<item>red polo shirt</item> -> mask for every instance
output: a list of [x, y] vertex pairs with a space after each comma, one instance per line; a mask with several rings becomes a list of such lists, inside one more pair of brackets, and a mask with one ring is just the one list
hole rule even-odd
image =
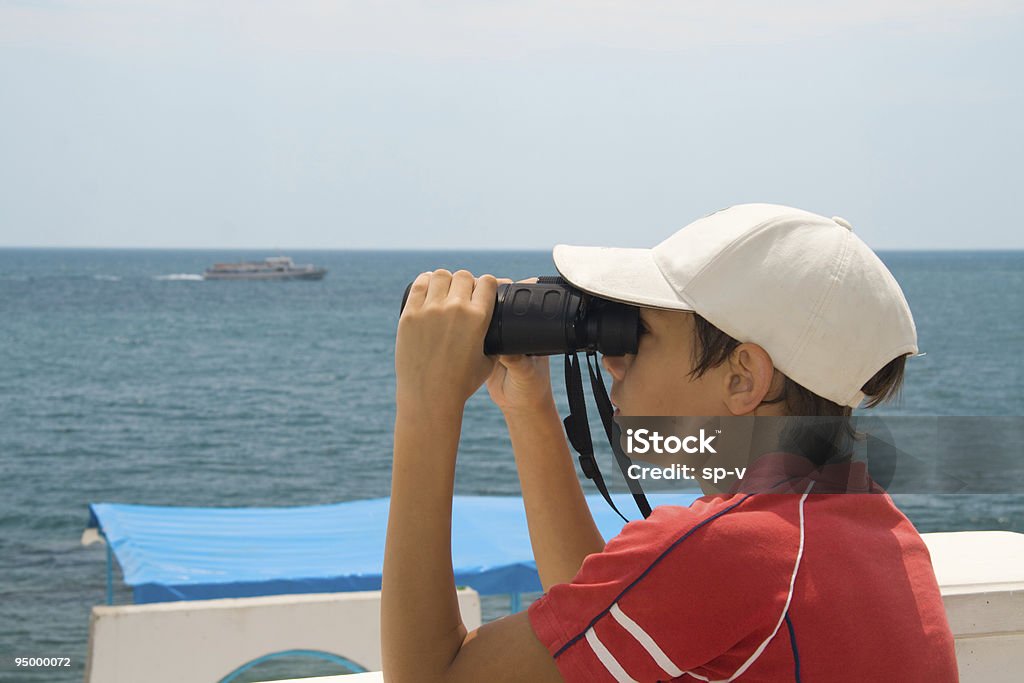
[[814, 493], [835, 489], [814, 477], [788, 481], [780, 490], [798, 490], [802, 493], [744, 493], [700, 498], [689, 507], [659, 506], [648, 519], [630, 523], [600, 553], [588, 556], [572, 583], [557, 585], [529, 607], [529, 617], [536, 636], [550, 650], [565, 681], [886, 681], [942, 683], [958, 680], [952, 637], [927, 549], [918, 533], [885, 492], [865, 493]]

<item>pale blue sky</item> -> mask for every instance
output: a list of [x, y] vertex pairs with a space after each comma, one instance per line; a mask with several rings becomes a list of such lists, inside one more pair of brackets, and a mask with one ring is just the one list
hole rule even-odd
[[556, 242], [650, 247], [692, 219], [735, 202], [772, 201], [846, 217], [874, 248], [1024, 248], [1017, 197], [1024, 185], [1024, 2], [999, 0], [932, 0], [762, 3], [753, 0], [456, 2], [280, 0], [0, 0], [0, 246], [262, 247], [267, 248], [549, 248]]

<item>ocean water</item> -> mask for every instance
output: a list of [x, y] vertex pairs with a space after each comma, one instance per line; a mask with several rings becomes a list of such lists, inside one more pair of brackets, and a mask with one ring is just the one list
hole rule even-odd
[[[91, 502], [210, 506], [305, 505], [388, 495], [393, 406], [393, 342], [401, 295], [407, 282], [420, 271], [443, 266], [518, 278], [555, 272], [547, 252], [289, 252], [299, 262], [313, 262], [330, 270], [321, 282], [203, 282], [197, 275], [214, 261], [264, 258], [268, 252], [0, 249], [0, 681], [82, 680], [90, 607], [105, 600], [105, 550], [100, 546], [82, 547], [79, 542]], [[903, 286], [916, 318], [923, 357], [910, 360], [902, 403], [878, 412], [894, 415], [1024, 415], [1024, 379], [1019, 352], [1024, 346], [1024, 252], [901, 252], [881, 255]], [[456, 489], [461, 494], [517, 494], [517, 480], [502, 416], [482, 391], [469, 402], [461, 444]], [[991, 496], [899, 496], [897, 501], [921, 531], [989, 529], [1024, 530], [1024, 494]], [[65, 671], [15, 671], [13, 656], [67, 656], [74, 666]], [[130, 602], [130, 592], [119, 586], [116, 602]], [[294, 667], [279, 674], [319, 673]], [[985, 453], [964, 453], [983, 465]], [[554, 382], [564, 412], [560, 376]], [[487, 603], [491, 616], [501, 607]]]

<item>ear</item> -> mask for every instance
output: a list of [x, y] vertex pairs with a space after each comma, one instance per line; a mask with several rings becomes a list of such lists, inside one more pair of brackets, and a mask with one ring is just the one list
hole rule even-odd
[[728, 361], [729, 370], [726, 376], [726, 405], [732, 414], [737, 415], [751, 414], [757, 409], [771, 389], [775, 373], [774, 365], [768, 353], [759, 345], [751, 343], [742, 343], [733, 350]]

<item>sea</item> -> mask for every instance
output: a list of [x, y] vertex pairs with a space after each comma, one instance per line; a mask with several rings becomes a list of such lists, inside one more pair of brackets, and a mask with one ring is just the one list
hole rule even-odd
[[[79, 681], [83, 679], [91, 606], [105, 603], [105, 549], [79, 543], [91, 502], [194, 506], [281, 506], [329, 503], [388, 495], [394, 403], [393, 345], [402, 293], [416, 273], [440, 267], [519, 278], [556, 273], [549, 252], [293, 251], [286, 255], [329, 269], [323, 281], [259, 282], [202, 281], [201, 272], [216, 261], [260, 260], [276, 253], [263, 251], [0, 249], [0, 681]], [[954, 416], [1024, 416], [1024, 252], [1000, 252], [892, 252], [879, 254], [903, 287], [916, 319], [922, 356], [910, 360], [900, 403], [874, 411], [883, 415]], [[519, 489], [508, 437], [499, 412], [482, 390], [469, 401], [460, 447], [456, 491], [461, 494], [516, 495]], [[896, 495], [897, 503], [922, 532], [991, 529], [1024, 531], [1024, 493], [1024, 483], [999, 495]], [[336, 673], [331, 666], [298, 662], [252, 670], [247, 680]], [[12, 666], [17, 656], [69, 656], [73, 666], [62, 670], [24, 670]], [[566, 410], [559, 363], [551, 364], [559, 409]], [[487, 599], [484, 618], [499, 616], [508, 603]], [[985, 452], [963, 452], [964, 461], [984, 468]], [[117, 572], [115, 603], [132, 602]]]

